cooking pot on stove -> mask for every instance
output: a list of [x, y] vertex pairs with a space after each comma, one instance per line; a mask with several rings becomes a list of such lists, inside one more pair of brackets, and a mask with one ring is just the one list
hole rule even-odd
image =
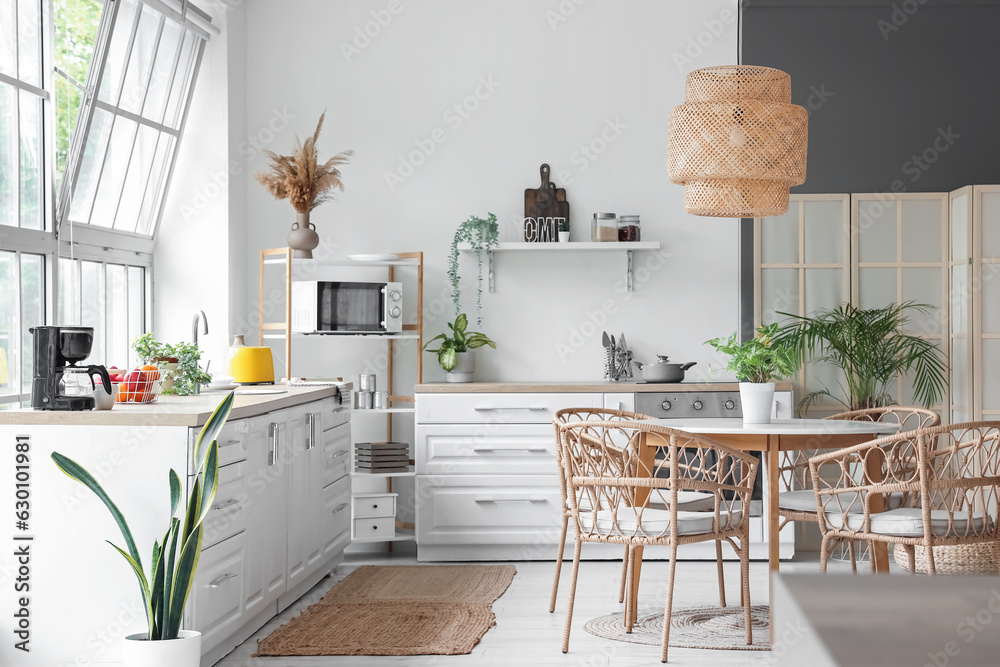
[[658, 361], [654, 363], [645, 363], [633, 361], [642, 373], [643, 382], [652, 383], [673, 383], [682, 382], [685, 377], [685, 371], [696, 365], [696, 361], [682, 364], [678, 363], [670, 363], [668, 357], [663, 355], [657, 355]]

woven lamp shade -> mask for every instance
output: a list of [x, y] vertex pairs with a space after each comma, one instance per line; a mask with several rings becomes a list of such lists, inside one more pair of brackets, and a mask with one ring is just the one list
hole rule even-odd
[[669, 116], [668, 171], [671, 182], [685, 185], [685, 211], [700, 216], [752, 218], [780, 215], [788, 210], [790, 187], [805, 182], [808, 120], [805, 108], [791, 104], [791, 83], [789, 74], [776, 69], [754, 66], [717, 66], [692, 71], [687, 78], [685, 103], [672, 109]]

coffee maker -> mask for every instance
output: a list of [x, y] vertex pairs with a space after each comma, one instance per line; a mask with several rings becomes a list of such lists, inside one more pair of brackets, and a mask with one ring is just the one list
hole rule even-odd
[[44, 410], [91, 410], [96, 406], [92, 393], [96, 387], [93, 379], [94, 374], [100, 375], [105, 390], [110, 394], [112, 390], [110, 377], [105, 366], [75, 366], [76, 362], [86, 359], [90, 355], [95, 330], [91, 327], [69, 326], [38, 326], [28, 330], [33, 334], [33, 378], [31, 400], [32, 408]]

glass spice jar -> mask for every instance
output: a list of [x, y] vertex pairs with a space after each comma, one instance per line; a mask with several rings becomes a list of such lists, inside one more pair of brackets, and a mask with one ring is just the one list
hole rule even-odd
[[592, 241], [599, 242], [618, 241], [616, 213], [595, 213], [592, 220]]
[[623, 215], [618, 218], [617, 231], [617, 240], [620, 242], [637, 242], [641, 240], [640, 219], [640, 215]]

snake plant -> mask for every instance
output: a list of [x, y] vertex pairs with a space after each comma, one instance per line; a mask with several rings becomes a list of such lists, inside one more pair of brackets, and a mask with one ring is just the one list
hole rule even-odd
[[181, 481], [174, 469], [169, 472], [169, 483], [171, 514], [169, 525], [162, 542], [154, 542], [148, 577], [144, 570], [140, 554], [124, 515], [93, 476], [76, 462], [55, 451], [51, 458], [63, 473], [91, 490], [107, 507], [122, 533], [126, 550], [108, 541], [112, 547], [126, 559], [138, 579], [148, 624], [148, 640], [170, 640], [178, 637], [185, 605], [192, 586], [203, 542], [203, 522], [213, 504], [218, 486], [218, 444], [216, 440], [233, 407], [234, 397], [232, 391], [217, 407], [202, 429], [194, 445], [195, 479], [186, 505], [183, 509], [183, 527], [178, 512], [182, 492]]

